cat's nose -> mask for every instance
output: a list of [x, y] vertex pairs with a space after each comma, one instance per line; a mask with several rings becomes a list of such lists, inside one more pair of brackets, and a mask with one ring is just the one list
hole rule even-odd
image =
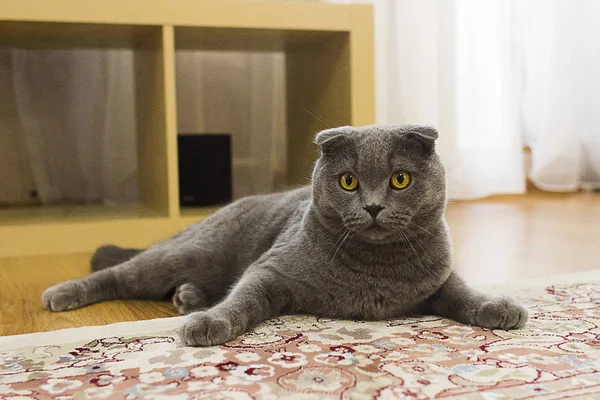
[[370, 214], [373, 219], [375, 219], [379, 212], [384, 209], [384, 207], [380, 205], [376, 204], [371, 204], [364, 207], [363, 208]]

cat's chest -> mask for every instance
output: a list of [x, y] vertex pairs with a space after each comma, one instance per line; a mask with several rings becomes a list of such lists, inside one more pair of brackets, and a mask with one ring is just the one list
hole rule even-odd
[[422, 277], [417, 277], [411, 280], [392, 275], [382, 276], [346, 270], [336, 276], [332, 276], [326, 285], [327, 289], [327, 307], [338, 316], [371, 320], [377, 320], [397, 317], [404, 315], [412, 310], [435, 291], [435, 284]]

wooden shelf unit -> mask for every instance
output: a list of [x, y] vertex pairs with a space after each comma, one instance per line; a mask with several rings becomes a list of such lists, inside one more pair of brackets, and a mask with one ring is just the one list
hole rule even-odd
[[305, 183], [316, 155], [312, 140], [316, 132], [326, 127], [322, 122], [308, 114], [306, 110], [323, 117], [333, 126], [370, 124], [375, 122], [374, 90], [373, 6], [361, 4], [330, 4], [314, 2], [243, 0], [105, 0], [98, 2], [75, 0], [52, 2], [45, 0], [3, 0], [0, 9], [0, 48], [132, 48], [135, 52], [136, 100], [140, 202], [139, 206], [116, 209], [99, 207], [48, 208], [44, 209], [0, 210], [0, 257], [7, 256], [88, 252], [105, 243], [142, 247], [167, 237], [214, 212], [215, 208], [180, 210], [178, 192], [176, 75], [175, 52], [184, 49], [262, 51], [284, 51], [286, 56], [288, 152], [287, 179], [290, 184]]

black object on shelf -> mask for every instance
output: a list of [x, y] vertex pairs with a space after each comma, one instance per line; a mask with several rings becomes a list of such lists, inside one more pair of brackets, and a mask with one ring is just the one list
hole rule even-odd
[[181, 207], [190, 206], [210, 206], [229, 203], [232, 199], [231, 134], [178, 134], [178, 158], [180, 203]]

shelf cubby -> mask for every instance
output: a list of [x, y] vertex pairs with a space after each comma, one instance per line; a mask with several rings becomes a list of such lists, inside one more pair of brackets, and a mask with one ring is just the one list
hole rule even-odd
[[135, 111], [137, 118], [137, 132], [122, 132], [136, 136], [138, 152], [139, 188], [140, 197], [139, 204], [116, 207], [89, 206], [77, 205], [0, 209], [0, 225], [46, 223], [54, 221], [79, 221], [156, 216], [166, 216], [177, 213], [172, 207], [168, 194], [168, 156], [165, 107], [164, 70], [164, 53], [163, 26], [148, 26], [47, 22], [30, 22], [0, 21], [0, 48], [37, 50], [60, 49], [78, 50], [95, 49], [103, 50], [114, 49], [130, 49], [134, 52], [135, 100]]
[[[91, 251], [99, 245], [111, 242], [124, 246], [147, 246], [213, 213], [217, 208], [179, 210], [177, 157], [176, 51], [190, 49], [218, 51], [276, 51], [285, 53], [288, 150], [286, 184], [305, 183], [316, 154], [312, 140], [315, 133], [325, 127], [321, 119], [331, 126], [348, 124], [361, 125], [375, 123], [372, 6], [362, 4], [334, 4], [272, 0], [170, 0], [132, 1], [108, 0], [98, 2], [75, 0], [52, 2], [45, 0], [4, 0], [0, 12], [0, 47], [41, 49], [84, 48], [104, 49], [125, 48], [135, 50], [134, 63], [140, 200], [138, 204], [121, 207], [83, 206], [15, 209], [0, 211], [0, 257], [7, 256]], [[307, 110], [320, 118], [312, 117]]]

